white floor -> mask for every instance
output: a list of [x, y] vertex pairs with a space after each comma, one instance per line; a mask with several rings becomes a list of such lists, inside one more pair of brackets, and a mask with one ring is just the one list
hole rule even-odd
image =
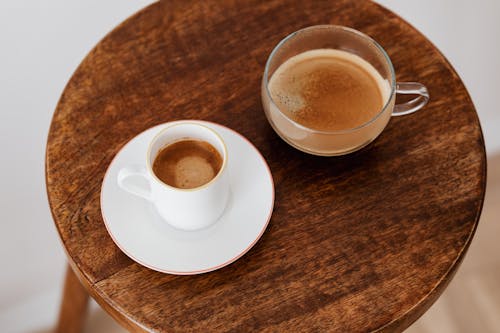
[[[66, 1], [2, 0], [0, 4], [0, 149], [2, 156], [0, 166], [0, 252], [3, 266], [0, 272], [0, 332], [36, 333], [49, 332], [56, 318], [65, 265], [64, 254], [50, 216], [45, 193], [44, 172], [45, 141], [52, 114], [60, 94], [71, 74], [92, 46], [117, 24], [152, 0], [129, 1], [113, 0]], [[500, 245], [494, 238], [500, 231], [499, 217], [500, 187], [500, 115], [498, 111], [497, 100], [500, 84], [500, 2], [496, 0], [469, 1], [465, 0], [418, 1], [400, 0], [380, 0], [379, 2], [403, 16], [433, 41], [449, 59], [463, 79], [471, 94], [480, 116], [486, 140], [489, 159], [487, 196], [480, 225], [475, 239], [461, 269], [441, 298], [408, 332], [500, 332], [500, 266], [497, 257]], [[120, 328], [94, 304], [87, 320], [86, 332], [123, 332]]]

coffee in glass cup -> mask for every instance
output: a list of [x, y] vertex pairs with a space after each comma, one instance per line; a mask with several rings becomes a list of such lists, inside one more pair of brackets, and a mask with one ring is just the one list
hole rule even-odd
[[[311, 154], [327, 156], [344, 155], [360, 149], [372, 142], [383, 130], [389, 121], [390, 117], [414, 112], [420, 109], [427, 103], [429, 96], [425, 86], [417, 82], [397, 83], [391, 61], [383, 48], [376, 42], [365, 34], [350, 28], [330, 25], [321, 25], [303, 29], [289, 35], [276, 46], [267, 61], [262, 82], [261, 96], [265, 113], [270, 123], [278, 135], [295, 148]], [[395, 104], [395, 94], [415, 94], [417, 97], [403, 104]]]

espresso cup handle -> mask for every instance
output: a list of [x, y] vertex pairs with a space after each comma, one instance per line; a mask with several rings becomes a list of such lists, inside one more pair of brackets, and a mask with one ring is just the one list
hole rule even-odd
[[410, 114], [419, 110], [426, 105], [429, 100], [429, 94], [427, 88], [423, 84], [416, 82], [397, 82], [396, 85], [396, 94], [414, 95], [418, 95], [415, 98], [403, 103], [396, 104], [393, 110], [392, 116], [398, 116]]
[[[122, 168], [118, 173], [117, 177], [118, 185], [124, 190], [130, 193], [140, 197], [151, 202], [152, 198], [151, 193], [150, 177], [147, 172], [146, 167], [137, 165], [135, 166], [130, 166]], [[147, 183], [147, 185], [138, 183], [139, 182], [133, 182], [133, 178], [140, 179], [142, 178], [143, 182]]]

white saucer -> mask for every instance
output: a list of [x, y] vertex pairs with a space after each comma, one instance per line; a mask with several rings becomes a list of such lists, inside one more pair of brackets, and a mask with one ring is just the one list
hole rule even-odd
[[194, 121], [216, 130], [226, 143], [228, 150], [228, 165], [231, 182], [231, 196], [223, 216], [214, 224], [207, 228], [196, 231], [182, 231], [171, 226], [160, 217], [152, 204], [120, 189], [117, 183], [117, 173], [123, 167], [135, 164], [144, 164], [148, 145], [151, 140], [161, 129], [175, 122], [167, 123], [146, 130], [127, 143], [117, 154], [109, 166], [103, 181], [101, 191], [101, 209], [105, 226], [117, 246], [132, 259], [142, 265], [160, 272], [183, 275], [204, 273], [218, 269], [235, 261], [246, 253], [257, 242], [264, 232], [270, 219], [274, 204], [274, 186], [271, 173], [267, 164], [260, 153], [246, 138], [229, 128], [213, 123], [202, 121]]

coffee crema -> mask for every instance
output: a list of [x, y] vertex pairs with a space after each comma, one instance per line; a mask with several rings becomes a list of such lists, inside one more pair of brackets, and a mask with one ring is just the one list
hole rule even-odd
[[223, 160], [220, 153], [210, 144], [204, 141], [193, 139], [186, 139], [169, 144], [161, 149], [154, 160], [153, 167], [154, 174], [163, 182], [171, 186], [182, 189], [190, 189], [199, 187], [211, 181], [219, 172], [223, 164]]
[[280, 65], [273, 74], [268, 85], [271, 97], [280, 110], [292, 120], [310, 129], [324, 131], [335, 131], [353, 129], [366, 123], [375, 117], [382, 109], [389, 96], [390, 88], [388, 83], [372, 65], [357, 55], [345, 51], [333, 49], [316, 49], [301, 53], [290, 58]]

